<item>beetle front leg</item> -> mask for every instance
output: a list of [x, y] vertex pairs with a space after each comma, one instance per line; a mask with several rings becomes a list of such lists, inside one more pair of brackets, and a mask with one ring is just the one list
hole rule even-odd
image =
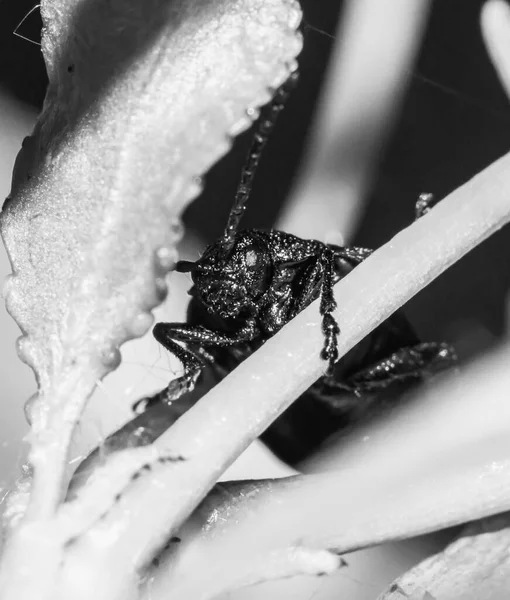
[[340, 330], [338, 325], [332, 314], [336, 307], [333, 291], [334, 284], [343, 276], [338, 261], [344, 261], [353, 268], [370, 256], [373, 250], [361, 247], [343, 247], [330, 245], [319, 255], [323, 273], [321, 292], [320, 312], [323, 317], [322, 328], [325, 338], [325, 343], [320, 357], [330, 362], [326, 376], [332, 379], [335, 364], [338, 359], [338, 337]]
[[335, 364], [338, 358], [338, 345], [337, 338], [340, 332], [338, 325], [332, 314], [337, 307], [333, 292], [333, 287], [335, 282], [336, 262], [336, 255], [334, 250], [326, 247], [316, 256], [305, 271], [301, 278], [303, 282], [299, 298], [295, 303], [291, 316], [292, 318], [308, 305], [311, 296], [317, 285], [317, 278], [320, 277], [320, 313], [322, 317], [322, 331], [325, 337], [323, 348], [320, 355], [322, 359], [328, 362], [328, 375], [332, 375]]
[[[153, 334], [157, 341], [179, 359], [184, 369], [184, 374], [170, 382], [167, 387], [157, 394], [136, 403], [136, 412], [142, 412], [153, 404], [165, 403], [169, 404], [194, 388], [197, 380], [205, 366], [209, 363], [214, 362], [214, 357], [207, 351], [207, 347], [229, 346], [253, 339], [258, 334], [253, 323], [248, 322], [246, 326], [235, 334], [231, 335], [215, 332], [201, 326], [195, 326], [183, 323], [158, 323], [153, 330]], [[184, 347], [177, 343], [179, 341], [185, 343], [192, 347]]]
[[328, 249], [323, 252], [320, 258], [323, 269], [320, 303], [320, 313], [322, 316], [322, 328], [325, 338], [324, 346], [321, 352], [321, 358], [329, 362], [327, 374], [329, 376], [333, 375], [334, 366], [338, 358], [338, 337], [340, 329], [332, 314], [337, 306], [334, 296], [333, 291], [335, 268], [335, 256], [334, 252]]
[[170, 382], [167, 387], [144, 403], [144, 409], [153, 404], [165, 403], [169, 404], [194, 388], [197, 380], [207, 362], [211, 362], [213, 359], [205, 349], [198, 347], [192, 350], [184, 347], [177, 343], [173, 334], [172, 324], [162, 323], [158, 323], [153, 330], [153, 334], [157, 341], [167, 349], [171, 353], [178, 358], [182, 365], [184, 370], [184, 374]]
[[235, 333], [230, 334], [214, 331], [200, 325], [191, 325], [184, 323], [158, 323], [153, 330], [153, 334], [158, 341], [166, 346], [166, 342], [162, 340], [163, 331], [165, 336], [169, 336], [171, 340], [179, 341], [189, 344], [197, 345], [205, 347], [224, 347], [246, 342], [251, 341], [257, 337], [258, 333], [254, 322], [248, 321], [245, 325]]

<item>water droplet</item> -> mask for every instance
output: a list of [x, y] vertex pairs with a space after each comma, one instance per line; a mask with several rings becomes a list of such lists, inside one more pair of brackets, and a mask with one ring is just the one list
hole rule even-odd
[[155, 281], [155, 286], [157, 295], [160, 301], [162, 301], [166, 298], [168, 291], [168, 287], [165, 278], [161, 277], [157, 277]]
[[37, 409], [37, 404], [38, 394], [34, 394], [25, 402], [24, 409], [25, 418], [30, 426], [33, 424], [35, 417], [35, 413]]
[[118, 348], [111, 348], [106, 349], [102, 354], [101, 359], [102, 364], [109, 368], [114, 369], [118, 367], [121, 361], [121, 354]]
[[156, 261], [159, 268], [165, 272], [169, 271], [175, 264], [177, 260], [177, 252], [173, 248], [165, 247], [159, 247], [156, 252]]
[[246, 112], [249, 117], [253, 120], [257, 119], [260, 113], [260, 112], [257, 108], [253, 107], [249, 107]]
[[13, 274], [9, 274], [4, 278], [1, 295], [4, 299], [9, 294], [10, 288], [11, 288], [14, 276]]
[[175, 241], [178, 241], [183, 237], [184, 233], [184, 228], [180, 219], [175, 219], [171, 221], [170, 226], [170, 230], [173, 235]]
[[140, 337], [144, 335], [149, 329], [152, 325], [154, 321], [154, 316], [150, 313], [140, 313], [132, 322], [131, 327], [131, 333], [136, 337]]

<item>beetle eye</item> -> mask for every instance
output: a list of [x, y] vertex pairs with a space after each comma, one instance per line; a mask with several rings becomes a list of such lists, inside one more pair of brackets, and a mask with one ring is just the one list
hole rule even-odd
[[246, 253], [245, 258], [245, 262], [247, 267], [254, 268], [258, 266], [260, 261], [258, 255], [255, 250], [248, 250]]

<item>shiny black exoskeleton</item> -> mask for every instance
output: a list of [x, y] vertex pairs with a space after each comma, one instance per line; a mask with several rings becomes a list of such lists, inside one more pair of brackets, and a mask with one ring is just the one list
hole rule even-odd
[[[356, 247], [343, 247], [300, 238], [280, 231], [237, 230], [248, 194], [255, 167], [276, 115], [283, 103], [284, 91], [278, 94], [269, 118], [261, 122], [224, 236], [207, 248], [197, 262], [179, 261], [176, 267], [177, 271], [190, 273], [193, 283], [189, 293], [192, 297], [186, 323], [157, 323], [153, 332], [157, 340], [181, 361], [185, 372], [154, 397], [145, 401], [145, 405], [155, 402], [172, 402], [194, 387], [200, 375], [206, 369], [221, 379], [314, 300], [319, 298], [324, 340], [321, 356], [328, 364], [327, 374], [317, 382], [269, 428], [263, 437], [277, 454], [292, 464], [303, 458], [327, 436], [345, 423], [358, 405], [391, 387], [418, 380], [451, 364], [455, 353], [448, 344], [420, 343], [404, 316], [399, 311], [377, 328], [338, 362], [337, 339], [341, 333], [333, 315], [336, 304], [332, 287], [368, 256], [372, 250]], [[423, 195], [417, 205], [417, 217], [429, 210], [433, 201], [431, 195]]]

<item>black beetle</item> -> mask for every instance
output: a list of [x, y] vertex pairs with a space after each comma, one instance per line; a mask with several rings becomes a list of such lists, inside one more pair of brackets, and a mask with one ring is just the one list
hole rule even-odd
[[[343, 247], [300, 238], [282, 231], [237, 230], [250, 192], [252, 179], [263, 147], [297, 75], [293, 75], [289, 83], [278, 90], [266, 116], [261, 118], [224, 235], [208, 247], [197, 262], [178, 261], [176, 271], [190, 273], [193, 283], [186, 323], [157, 323], [153, 331], [155, 338], [181, 361], [185, 373], [171, 382], [163, 391], [138, 403], [138, 409], [146, 408], [154, 403], [174, 401], [193, 388], [202, 372], [207, 368], [220, 380], [316, 298], [320, 298], [324, 344], [320, 357], [329, 363], [327, 373], [299, 398], [265, 433], [262, 437], [279, 456], [291, 464], [304, 458], [327, 437], [389, 388], [410, 383], [451, 365], [455, 358], [455, 351], [446, 343], [421, 343], [400, 310], [377, 328], [337, 363], [337, 340], [340, 330], [332, 314], [336, 306], [332, 287], [369, 255], [371, 250], [358, 247]], [[416, 206], [417, 218], [428, 211], [435, 202], [430, 194], [422, 194]]]

